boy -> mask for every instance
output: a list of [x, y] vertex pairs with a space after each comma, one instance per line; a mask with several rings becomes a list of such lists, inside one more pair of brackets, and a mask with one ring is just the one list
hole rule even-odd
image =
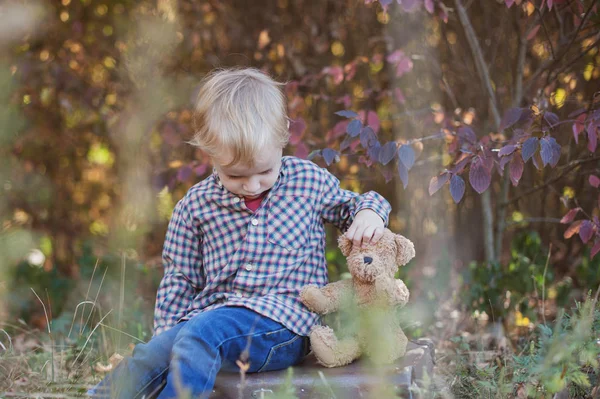
[[194, 397], [207, 397], [212, 390], [218, 370], [239, 371], [236, 359], [249, 365], [248, 373], [287, 368], [299, 362], [308, 352], [308, 333], [319, 317], [303, 306], [299, 299], [299, 289], [308, 284], [325, 285], [328, 281], [326, 262], [324, 222], [334, 223], [357, 245], [380, 240], [391, 209], [387, 201], [374, 191], [361, 195], [340, 188], [338, 180], [326, 170], [309, 161], [281, 155], [289, 137], [285, 98], [278, 83], [256, 69], [218, 70], [205, 78], [199, 94], [194, 117], [196, 133], [192, 142], [210, 156], [214, 166], [213, 174], [191, 188], [176, 206], [167, 231], [163, 253], [164, 275], [158, 291], [155, 312], [155, 335], [148, 343], [137, 346], [131, 358], [126, 359], [90, 393], [94, 397], [139, 398], [144, 397], [173, 398], [187, 390]]

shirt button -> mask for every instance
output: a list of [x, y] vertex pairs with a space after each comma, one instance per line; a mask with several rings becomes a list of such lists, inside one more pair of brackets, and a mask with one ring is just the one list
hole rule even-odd
[[239, 197], [235, 197], [233, 200], [234, 203], [238, 203], [240, 202], [240, 198]]
[[246, 264], [245, 268], [247, 271], [251, 271], [253, 268], [252, 264], [248, 263], [250, 264]]
[[253, 226], [254, 225], [255, 226], [259, 224], [257, 223], [259, 223], [257, 219], [253, 219], [251, 222]]

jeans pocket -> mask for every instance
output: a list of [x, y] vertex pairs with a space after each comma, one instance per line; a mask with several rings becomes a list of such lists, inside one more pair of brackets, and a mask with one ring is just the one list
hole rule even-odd
[[295, 334], [292, 338], [284, 342], [277, 344], [270, 349], [265, 362], [257, 372], [270, 371], [284, 369], [293, 365], [303, 358], [305, 347], [303, 337]]

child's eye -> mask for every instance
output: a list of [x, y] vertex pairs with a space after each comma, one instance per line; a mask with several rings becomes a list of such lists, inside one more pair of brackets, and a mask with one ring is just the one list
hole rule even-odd
[[270, 169], [266, 171], [260, 173], [261, 175], [265, 175], [271, 173], [272, 169]]
[[235, 180], [240, 178], [240, 176], [228, 176], [230, 179]]

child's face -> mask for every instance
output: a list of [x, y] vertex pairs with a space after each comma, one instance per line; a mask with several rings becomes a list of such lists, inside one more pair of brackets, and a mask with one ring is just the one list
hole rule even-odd
[[232, 157], [230, 156], [228, 151], [223, 151], [223, 155], [214, 158], [213, 163], [223, 186], [232, 193], [241, 196], [253, 198], [270, 189], [275, 183], [278, 177], [281, 164], [282, 149], [271, 145], [268, 145], [258, 153], [252, 168], [247, 165], [238, 164], [228, 167], [222, 166], [228, 164]]

